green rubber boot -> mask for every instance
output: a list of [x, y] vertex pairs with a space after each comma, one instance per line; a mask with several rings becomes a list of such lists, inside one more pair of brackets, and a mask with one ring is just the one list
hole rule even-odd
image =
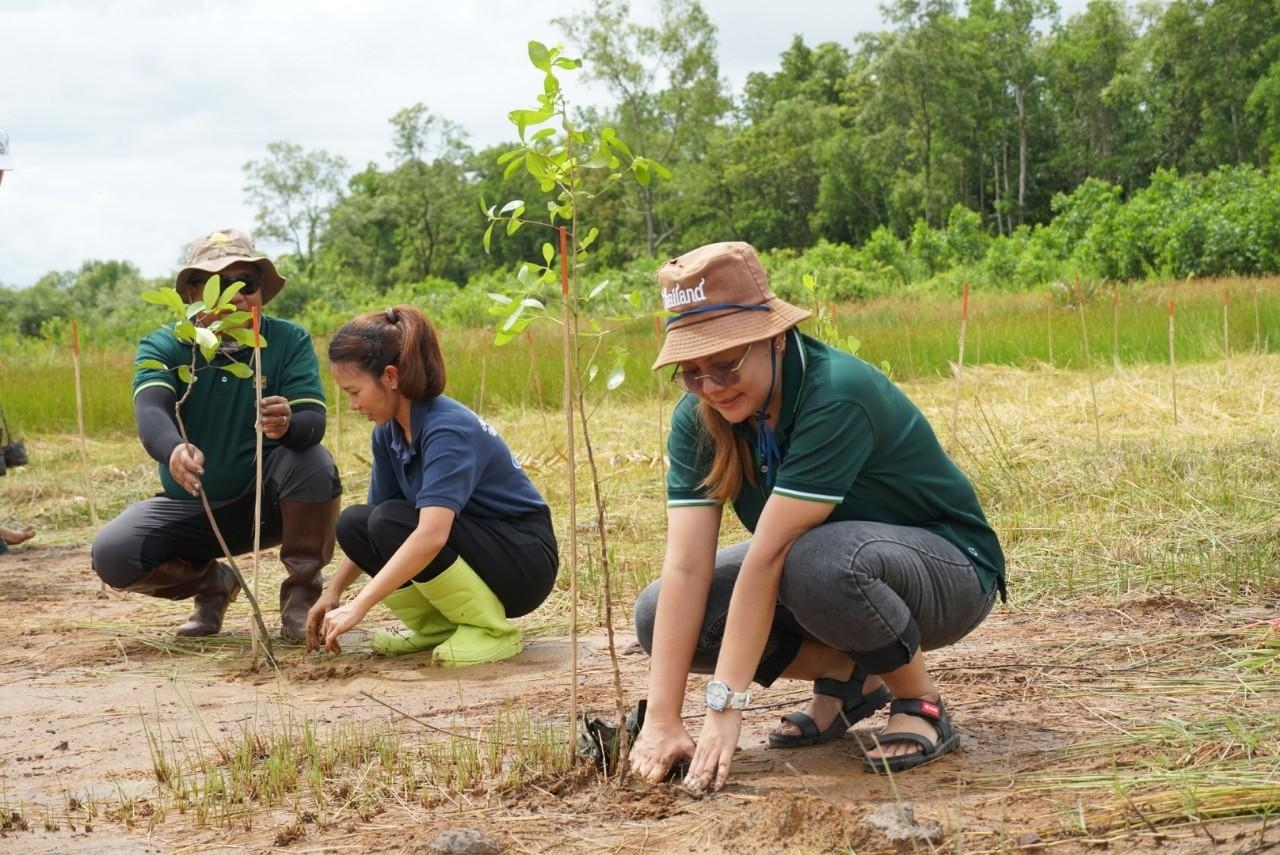
[[443, 616], [457, 625], [456, 633], [436, 647], [432, 657], [436, 662], [447, 667], [457, 667], [504, 660], [522, 652], [521, 631], [507, 619], [504, 606], [495, 594], [463, 560], [458, 559], [452, 566], [435, 578], [418, 585], [419, 589]]
[[392, 657], [421, 652], [432, 649], [450, 637], [456, 631], [456, 626], [445, 618], [425, 597], [417, 587], [419, 583], [411, 582], [408, 586], [395, 590], [382, 601], [408, 628], [401, 630], [378, 629], [373, 635], [371, 645], [374, 651], [383, 656]]

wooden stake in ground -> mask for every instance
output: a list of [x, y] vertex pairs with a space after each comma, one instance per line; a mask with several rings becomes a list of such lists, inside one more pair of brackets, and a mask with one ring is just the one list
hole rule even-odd
[[1177, 382], [1175, 348], [1175, 300], [1168, 300], [1168, 324], [1169, 354], [1171, 373], [1171, 387], [1173, 420], [1176, 425], [1178, 421], [1177, 401], [1176, 392]]
[[575, 752], [578, 729], [578, 707], [577, 684], [578, 665], [577, 650], [578, 645], [577, 542], [575, 428], [573, 413], [574, 401], [573, 375], [575, 371], [573, 309], [570, 302], [567, 227], [561, 226], [559, 230], [563, 316], [562, 334], [564, 368], [563, 397], [566, 421], [566, 454], [568, 473], [569, 534], [570, 542], [568, 556], [570, 578], [570, 699], [571, 713], [567, 743], [570, 753]]
[[1113, 322], [1113, 367], [1116, 373], [1119, 373], [1120, 368], [1119, 345], [1119, 308], [1118, 283], [1113, 283], [1112, 292]]
[[958, 415], [962, 385], [969, 302], [969, 283], [965, 282], [963, 286], [962, 308], [958, 348], [958, 361], [956, 375], [956, 395], [953, 407], [951, 446], [955, 450], [957, 439], [957, 433]]
[[1052, 292], [1048, 296], [1046, 307], [1046, 320], [1048, 351], [1048, 359], [1050, 367], [1054, 367], [1053, 327], [1052, 323], [1054, 303]]
[[1096, 443], [1101, 447], [1100, 421], [1094, 379], [1092, 373], [1092, 367], [1085, 315], [1082, 289], [1078, 277], [1075, 284], [1075, 296], [1080, 320], [1085, 361], [1085, 371], [1090, 387]]
[[1228, 318], [1229, 304], [1229, 290], [1224, 288], [1223, 295], [1223, 366], [1224, 374], [1230, 374], [1229, 359], [1230, 350], [1229, 345], [1229, 322]]
[[[77, 420], [82, 466], [86, 495], [90, 511], [91, 524], [96, 531], [100, 527], [87, 453], [87, 441], [84, 423], [81, 374], [79, 361], [80, 347], [78, 333], [78, 321], [72, 320], [72, 353]], [[106, 590], [104, 581], [102, 590]]]
[[[256, 464], [255, 481], [255, 506], [253, 528], [252, 582], [254, 598], [257, 599], [260, 558], [260, 544], [262, 509], [263, 461], [264, 434], [261, 413], [261, 409], [264, 380], [261, 368], [261, 306], [254, 304], [252, 308], [252, 325], [254, 340], [253, 361], [254, 365], [255, 413], [255, 460]], [[253, 623], [252, 659], [256, 664], [258, 644], [266, 645], [266, 639], [260, 638], [261, 624]]]

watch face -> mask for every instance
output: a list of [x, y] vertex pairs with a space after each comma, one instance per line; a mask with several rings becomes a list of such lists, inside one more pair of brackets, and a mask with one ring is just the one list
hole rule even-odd
[[706, 694], [706, 701], [708, 708], [718, 711], [723, 710], [729, 698], [730, 692], [728, 686], [724, 683], [720, 681], [712, 681], [707, 685]]

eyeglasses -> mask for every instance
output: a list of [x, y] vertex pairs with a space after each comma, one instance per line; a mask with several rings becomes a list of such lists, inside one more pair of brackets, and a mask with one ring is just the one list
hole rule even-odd
[[725, 388], [736, 384], [741, 380], [740, 371], [754, 343], [748, 344], [744, 352], [737, 362], [732, 364], [726, 363], [711, 365], [705, 374], [699, 374], [694, 370], [684, 370], [677, 368], [671, 376], [671, 381], [689, 392], [696, 394], [700, 392], [705, 380], [710, 380], [720, 387]]
[[[261, 278], [260, 274], [249, 272], [229, 276], [220, 274], [220, 290], [225, 291], [235, 284], [244, 283], [239, 293], [247, 296], [251, 296], [258, 292], [261, 286]], [[187, 277], [187, 285], [196, 288], [202, 288], [212, 276], [210, 275], [201, 278], [198, 274]]]

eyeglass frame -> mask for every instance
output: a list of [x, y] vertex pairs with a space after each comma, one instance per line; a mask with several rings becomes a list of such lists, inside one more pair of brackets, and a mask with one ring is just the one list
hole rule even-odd
[[185, 280], [186, 287], [203, 288], [210, 278], [216, 275], [220, 277], [220, 292], [226, 290], [231, 286], [237, 283], [245, 283], [238, 293], [247, 297], [256, 294], [261, 290], [263, 283], [263, 277], [260, 271], [246, 271], [230, 276], [218, 273], [211, 273], [198, 281], [189, 273]]
[[670, 378], [671, 382], [693, 394], [701, 393], [704, 381], [711, 379], [718, 387], [727, 388], [736, 384], [741, 380], [740, 371], [752, 348], [756, 342], [750, 342], [737, 362], [731, 365], [724, 363], [710, 366], [706, 373], [698, 374], [682, 369], [677, 365]]

